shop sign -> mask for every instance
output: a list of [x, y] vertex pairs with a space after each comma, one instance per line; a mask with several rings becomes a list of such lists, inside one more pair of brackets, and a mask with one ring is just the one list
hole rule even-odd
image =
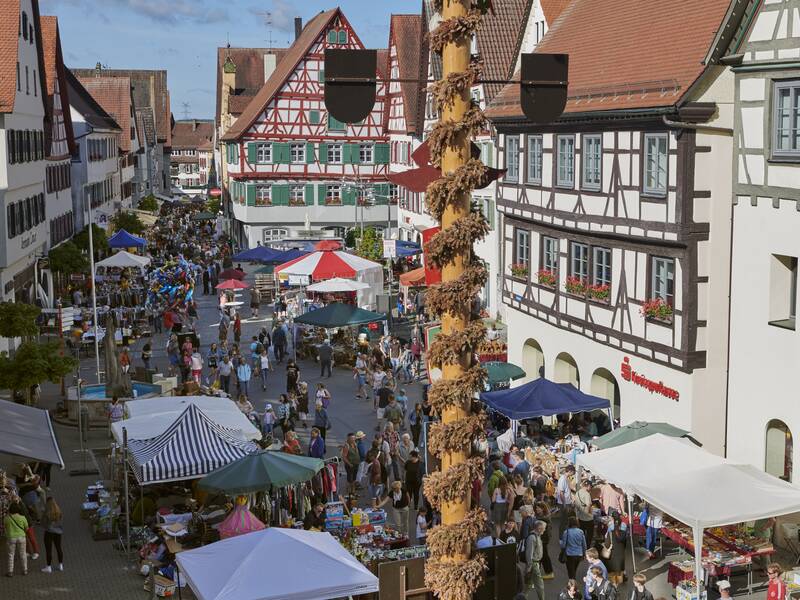
[[297, 275], [289, 274], [288, 279], [288, 284], [291, 286], [308, 286], [310, 283], [310, 275]]
[[626, 355], [621, 366], [621, 376], [623, 379], [646, 389], [651, 393], [657, 394], [676, 401], [679, 401], [679, 392], [672, 388], [668, 387], [661, 381], [657, 381], [650, 379], [638, 372], [633, 370], [630, 364], [630, 359]]
[[396, 245], [395, 240], [383, 240], [383, 258], [396, 258]]

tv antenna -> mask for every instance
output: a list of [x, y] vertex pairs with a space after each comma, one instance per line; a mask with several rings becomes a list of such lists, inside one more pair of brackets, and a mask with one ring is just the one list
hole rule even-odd
[[266, 40], [268, 48], [273, 48], [274, 40], [272, 35], [273, 31], [273, 24], [272, 13], [268, 11], [264, 12], [260, 12], [254, 13], [258, 16], [262, 17], [264, 24], [267, 28], [267, 36]]
[[184, 102], [181, 103], [184, 120], [188, 120], [189, 119], [190, 109], [190, 103], [184, 101]]

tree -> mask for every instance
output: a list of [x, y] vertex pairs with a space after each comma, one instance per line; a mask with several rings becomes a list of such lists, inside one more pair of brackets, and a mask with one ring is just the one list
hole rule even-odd
[[[109, 251], [108, 239], [105, 230], [94, 224], [92, 226], [95, 261], [102, 255]], [[88, 225], [82, 231], [74, 235], [72, 240], [75, 245], [88, 256], [89, 250], [89, 246]]]
[[48, 255], [50, 263], [50, 267], [52, 271], [66, 274], [73, 273], [78, 273], [88, 270], [88, 264], [87, 256], [83, 254], [76, 244], [71, 240], [63, 243], [50, 251]]
[[140, 200], [138, 205], [138, 209], [143, 211], [154, 212], [158, 211], [158, 202], [153, 194], [149, 194]]
[[361, 235], [360, 228], [354, 227], [347, 231], [345, 237], [344, 241], [347, 248], [355, 248]]
[[123, 229], [134, 235], [141, 235], [145, 230], [145, 225], [135, 213], [133, 213], [122, 211], [114, 215], [111, 220], [114, 230], [119, 230]]
[[383, 249], [382, 240], [378, 234], [376, 229], [372, 227], [364, 228], [363, 237], [362, 235], [358, 241], [356, 253], [364, 258], [375, 261], [381, 261], [383, 258]]
[[17, 349], [12, 358], [6, 353], [0, 354], [0, 389], [7, 389], [12, 392], [11, 397], [15, 397], [17, 391], [24, 391], [26, 400], [29, 404], [31, 388], [48, 380], [55, 383], [75, 369], [78, 361], [70, 355], [63, 355], [58, 339], [44, 343], [38, 343], [30, 341], [23, 342]]
[[207, 212], [217, 215], [220, 210], [220, 198], [209, 198], [206, 203], [206, 208]]
[[38, 334], [38, 327], [35, 322], [41, 311], [40, 308], [34, 305], [14, 302], [0, 302], [0, 336], [7, 338], [15, 338], [19, 337], [26, 338], [32, 337]]

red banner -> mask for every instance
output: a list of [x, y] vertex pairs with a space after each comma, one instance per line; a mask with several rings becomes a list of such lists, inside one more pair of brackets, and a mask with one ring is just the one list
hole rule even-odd
[[442, 280], [441, 270], [433, 267], [429, 265], [426, 249], [427, 244], [434, 235], [440, 231], [440, 227], [433, 227], [422, 231], [423, 245], [423, 253], [425, 269], [425, 282], [427, 286], [429, 286], [440, 283]]

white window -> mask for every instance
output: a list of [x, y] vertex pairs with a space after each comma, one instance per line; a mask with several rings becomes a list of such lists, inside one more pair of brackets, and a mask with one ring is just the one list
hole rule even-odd
[[528, 268], [530, 261], [530, 232], [526, 230], [516, 229], [515, 234], [514, 260], [515, 264]]
[[527, 137], [527, 174], [526, 179], [527, 183], [537, 184], [541, 184], [542, 180], [543, 139], [541, 135], [531, 135]]
[[255, 206], [267, 206], [271, 205], [271, 185], [256, 185]]
[[485, 142], [480, 145], [481, 152], [480, 157], [481, 162], [485, 165], [489, 167], [494, 167], [494, 145], [490, 142]]
[[519, 136], [506, 136], [506, 153], [505, 151], [506, 169], [505, 180], [511, 182], [519, 182], [519, 147], [520, 141]]
[[374, 144], [359, 144], [359, 162], [362, 164], [369, 164], [373, 163]]
[[342, 202], [342, 189], [341, 185], [328, 185], [326, 193], [326, 204], [333, 205], [340, 205]]
[[400, 156], [399, 161], [400, 164], [407, 164], [409, 159], [409, 144], [406, 142], [401, 142], [399, 145], [399, 151], [400, 149], [399, 156]]
[[652, 257], [651, 268], [652, 273], [651, 282], [651, 296], [654, 298], [659, 298], [669, 305], [674, 307], [674, 259], [658, 257]]
[[770, 258], [769, 316], [768, 324], [794, 330], [796, 318], [798, 257], [773, 254]]
[[541, 266], [542, 270], [557, 274], [558, 268], [558, 248], [559, 244], [558, 239], [549, 237], [543, 236], [542, 241], [542, 255]]
[[645, 147], [643, 191], [645, 194], [666, 197], [667, 189], [668, 163], [668, 136], [665, 134], [645, 134], [644, 139]]
[[256, 157], [258, 163], [268, 163], [272, 161], [272, 143], [256, 143]]
[[303, 205], [305, 204], [304, 195], [304, 186], [302, 185], [294, 184], [289, 186], [289, 204], [293, 206]]
[[593, 247], [593, 269], [592, 284], [596, 286], [611, 286], [612, 274], [612, 268], [611, 263], [612, 257], [612, 253], [610, 249], [601, 247]]
[[574, 166], [575, 140], [573, 136], [557, 136], [557, 185], [560, 187], [565, 187], [574, 188]]
[[588, 280], [589, 268], [589, 245], [576, 242], [571, 242], [570, 272], [570, 276], [584, 282]]
[[267, 229], [263, 230], [263, 238], [264, 242], [279, 241], [283, 239], [288, 236], [288, 229], [274, 228], [272, 229]]
[[602, 135], [587, 135], [583, 137], [582, 160], [582, 168], [583, 187], [588, 190], [600, 191], [601, 187], [602, 142]]
[[775, 83], [774, 96], [775, 111], [774, 116], [774, 138], [773, 157], [800, 159], [800, 80], [780, 81]]
[[342, 144], [329, 144], [327, 149], [328, 159], [328, 164], [342, 164]]
[[292, 163], [305, 163], [305, 155], [306, 143], [290, 143], [290, 158]]

